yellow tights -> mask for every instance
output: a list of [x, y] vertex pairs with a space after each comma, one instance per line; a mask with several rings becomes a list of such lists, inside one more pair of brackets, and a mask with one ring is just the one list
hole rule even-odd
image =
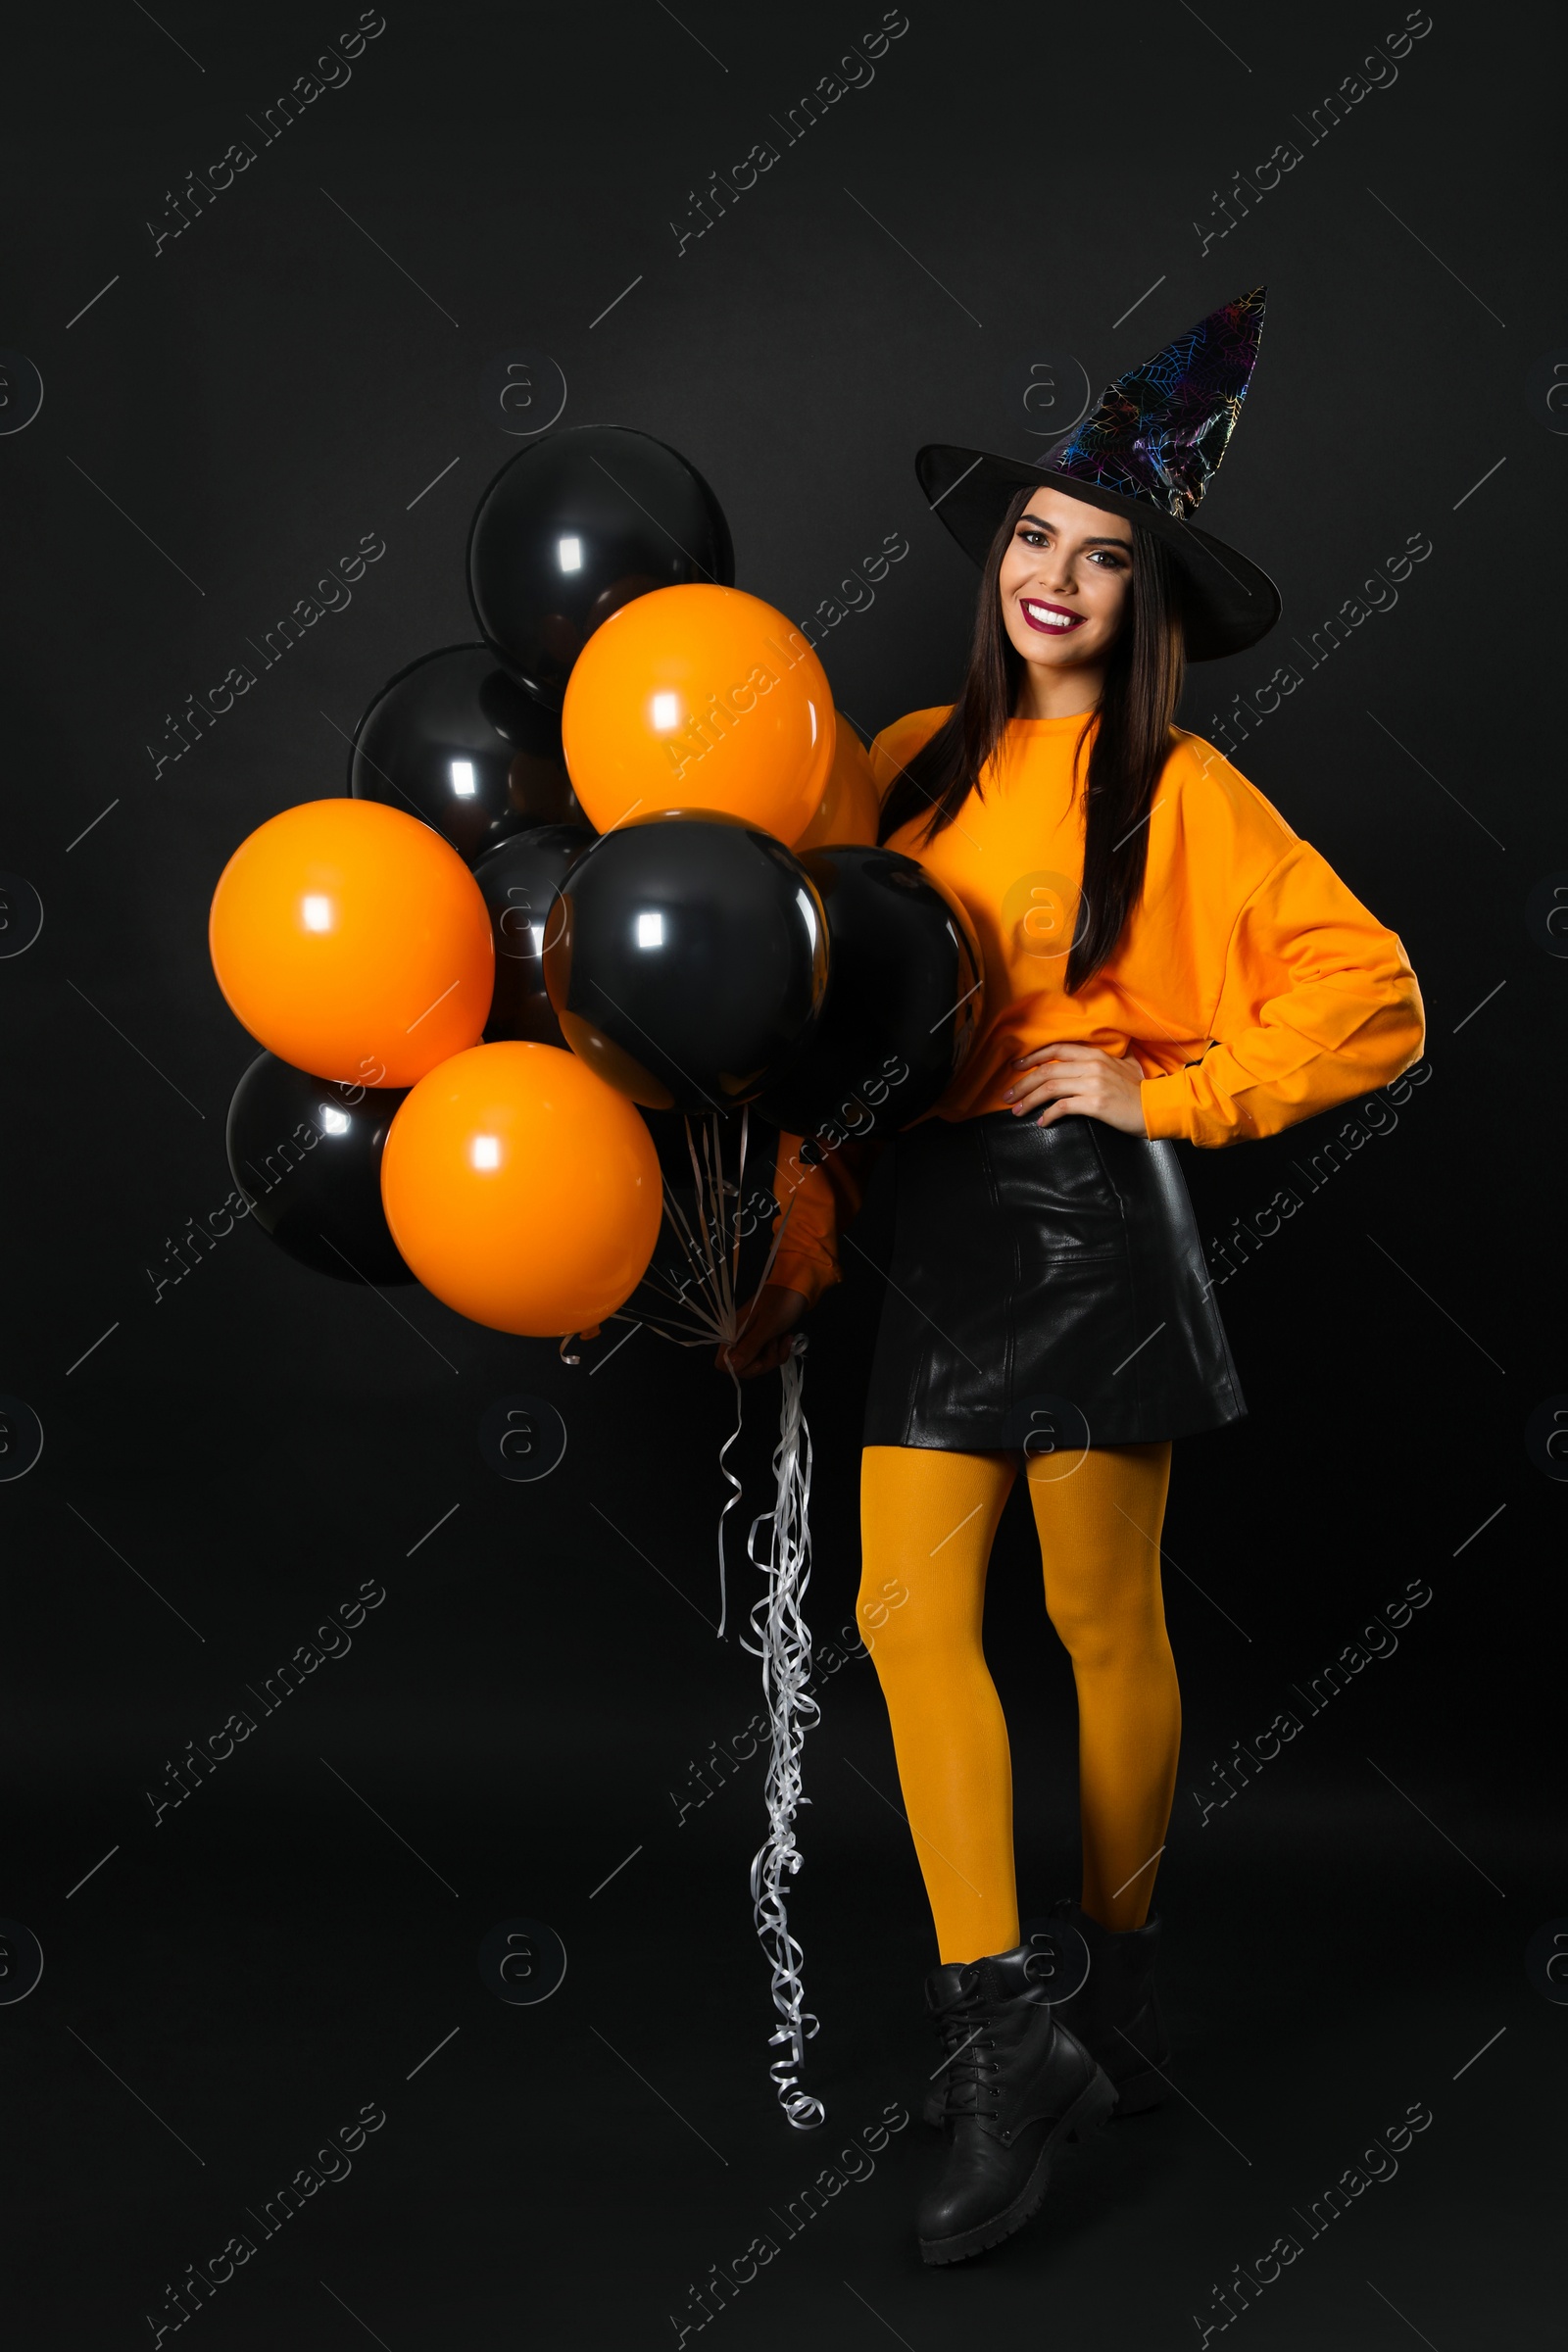
[[[889, 1709], [902, 1791], [938, 1936], [941, 1961], [968, 1961], [1014, 1947], [1019, 1934], [1012, 1836], [1011, 1764], [1004, 1717], [982, 1651], [982, 1613], [993, 1538], [1022, 1456], [874, 1446], [861, 1455], [862, 1580], [857, 1613]], [[1072, 1661], [1078, 1703], [1083, 1911], [1112, 1931], [1144, 1924], [1173, 1801], [1180, 1730], [1180, 1695], [1163, 1615], [1159, 1547], [1171, 1448], [1164, 1443], [1089, 1450], [1072, 1469], [1069, 1456], [1048, 1455], [1024, 1463], [1041, 1550], [1047, 1611]]]

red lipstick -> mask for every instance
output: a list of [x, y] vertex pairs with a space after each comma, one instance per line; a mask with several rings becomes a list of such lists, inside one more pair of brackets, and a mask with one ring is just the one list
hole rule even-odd
[[[1084, 623], [1084, 614], [1043, 599], [1019, 597], [1019, 608], [1028, 625], [1041, 633], [1062, 638]], [[1054, 615], [1058, 617], [1048, 618], [1044, 615]]]

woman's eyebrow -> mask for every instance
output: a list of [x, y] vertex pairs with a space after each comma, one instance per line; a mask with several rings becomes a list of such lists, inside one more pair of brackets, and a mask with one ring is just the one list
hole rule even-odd
[[[1112, 547], [1127, 552], [1129, 544], [1126, 540], [1106, 535], [1090, 537], [1078, 543], [1083, 547]], [[1021, 528], [1027, 522], [1043, 529], [1053, 529], [1056, 527], [1044, 518], [1026, 513], [1019, 520], [1017, 527]]]

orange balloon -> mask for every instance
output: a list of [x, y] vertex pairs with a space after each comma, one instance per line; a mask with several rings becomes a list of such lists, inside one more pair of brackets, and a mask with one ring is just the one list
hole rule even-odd
[[662, 1177], [653, 1137], [634, 1105], [569, 1053], [541, 1043], [484, 1044], [454, 1055], [419, 1081], [397, 1111], [383, 1147], [381, 1198], [397, 1248], [419, 1281], [453, 1309], [493, 1329], [539, 1339], [586, 1330], [619, 1307], [645, 1274], [662, 1227]]
[[671, 809], [710, 810], [743, 818], [792, 845], [807, 828], [819, 804], [832, 763], [836, 720], [825, 672], [806, 638], [776, 610], [741, 590], [690, 583], [650, 592], [619, 608], [590, 637], [570, 673], [563, 710], [563, 743], [572, 785], [590, 819], [601, 832]]
[[404, 1089], [479, 1037], [488, 1016], [494, 980], [494, 951], [488, 910], [478, 885], [456, 852], [422, 821], [379, 803], [344, 798], [305, 803], [269, 819], [243, 842], [220, 874], [210, 913], [210, 951], [219, 985], [239, 1021], [270, 1052], [299, 1068], [329, 1079]]
[[867, 753], [854, 729], [836, 712], [835, 754], [827, 784], [815, 815], [794, 845], [796, 851], [820, 845], [847, 845], [875, 846], [880, 814], [880, 801]]

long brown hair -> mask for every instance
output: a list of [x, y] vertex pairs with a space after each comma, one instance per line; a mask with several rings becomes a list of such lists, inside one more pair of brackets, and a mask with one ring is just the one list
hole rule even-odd
[[[1143, 887], [1152, 798], [1171, 746], [1172, 724], [1185, 671], [1178, 570], [1158, 538], [1135, 525], [1132, 533], [1130, 605], [1111, 650], [1099, 706], [1087, 715], [1074, 754], [1074, 766], [1097, 717], [1084, 789], [1084, 860], [1080, 906], [1064, 981], [1067, 993], [1075, 993], [1111, 955]], [[1024, 666], [1003, 623], [999, 584], [1000, 566], [1034, 491], [1025, 487], [1010, 503], [984, 566], [970, 657], [962, 691], [950, 715], [896, 778], [881, 810], [879, 841], [925, 812], [921, 841], [927, 843], [954, 821], [999, 747], [1013, 714]]]

